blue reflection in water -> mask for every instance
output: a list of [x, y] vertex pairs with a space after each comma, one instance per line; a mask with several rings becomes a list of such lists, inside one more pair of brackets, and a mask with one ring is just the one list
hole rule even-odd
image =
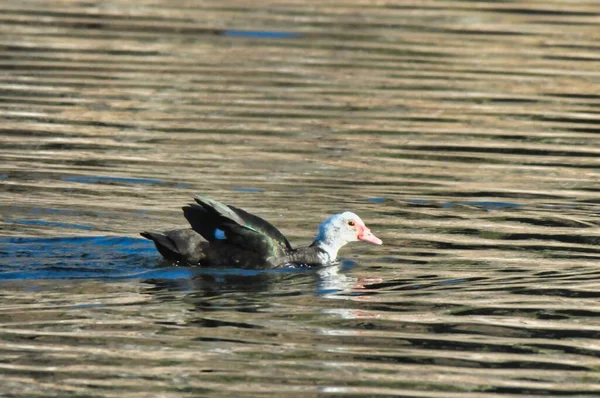
[[207, 276], [222, 278], [233, 276], [250, 277], [304, 272], [304, 269], [286, 268], [271, 270], [254, 270], [230, 268], [206, 268], [182, 266], [164, 266], [152, 242], [140, 238], [101, 236], [99, 237], [68, 237], [46, 238], [12, 237], [0, 237], [0, 280], [47, 279], [84, 279], [88, 278], [117, 280], [122, 279], [153, 279], [176, 280]]
[[242, 192], [264, 192], [264, 189], [251, 187], [236, 187], [232, 189], [235, 191]]
[[259, 38], [272, 38], [276, 39], [287, 38], [297, 38], [303, 35], [299, 33], [290, 32], [272, 31], [256, 31], [234, 30], [226, 30], [221, 33], [226, 36], [238, 37]]
[[89, 176], [80, 175], [76, 176], [62, 176], [61, 180], [70, 182], [85, 183], [89, 183], [93, 184], [101, 182], [106, 182], [130, 184], [162, 184], [167, 183], [163, 180], [157, 179], [133, 178], [116, 177], [102, 176]]
[[367, 199], [367, 202], [372, 203], [381, 203], [385, 202], [386, 199], [383, 197], [372, 197]]
[[85, 230], [93, 230], [94, 228], [90, 226], [81, 225], [77, 224], [69, 223], [57, 222], [53, 222], [41, 220], [14, 219], [5, 219], [4, 222], [11, 223], [26, 225], [35, 225], [52, 227], [65, 228]]
[[482, 207], [487, 210], [492, 210], [502, 208], [511, 208], [523, 206], [522, 204], [510, 202], [490, 201], [468, 201], [466, 202], [459, 202], [460, 204], [464, 204], [474, 206], [478, 206]]
[[445, 207], [453, 207], [459, 205], [465, 205], [481, 207], [486, 210], [493, 210], [503, 208], [512, 208], [524, 206], [525, 205], [513, 202], [491, 201], [469, 201], [447, 202], [442, 203], [426, 199], [410, 199], [406, 201], [411, 204], [418, 205], [435, 205]]
[[141, 239], [125, 237], [66, 237], [52, 238], [0, 237], [0, 280], [7, 279], [102, 278], [120, 276], [126, 276], [149, 270], [147, 264], [149, 259], [156, 254], [154, 246], [151, 242]]

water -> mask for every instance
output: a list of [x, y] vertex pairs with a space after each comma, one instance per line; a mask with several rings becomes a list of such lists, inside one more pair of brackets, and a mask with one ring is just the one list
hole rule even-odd
[[[598, 4], [594, 1], [507, 2], [429, 1], [415, 3], [278, 1], [269, 3], [160, 1], [62, 2], [3, 2], [0, 6], [0, 280], [0, 396], [425, 396], [429, 397], [536, 396], [598, 396], [600, 392], [600, 288], [598, 211], [600, 91]], [[382, 247], [354, 243], [343, 249], [341, 263], [315, 270], [252, 271], [172, 267], [161, 262], [151, 243], [138, 237], [139, 231], [184, 227], [181, 209], [196, 192], [244, 208], [273, 222], [297, 245], [310, 243], [317, 224], [334, 211], [355, 210], [384, 242]]]

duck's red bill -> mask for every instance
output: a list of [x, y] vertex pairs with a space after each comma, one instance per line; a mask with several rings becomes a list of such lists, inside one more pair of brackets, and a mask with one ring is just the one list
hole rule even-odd
[[383, 243], [381, 239], [377, 238], [369, 229], [365, 227], [359, 234], [358, 237], [359, 240], [367, 242], [374, 244], [380, 245]]

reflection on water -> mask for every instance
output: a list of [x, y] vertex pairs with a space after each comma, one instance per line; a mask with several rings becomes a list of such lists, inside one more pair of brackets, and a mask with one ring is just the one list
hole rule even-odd
[[[597, 396], [600, 392], [599, 317], [598, 147], [600, 6], [595, 2], [478, 2], [462, 1], [305, 3], [283, 0], [266, 5], [237, 2], [138, 1], [86, 2], [61, 0], [36, 3], [5, 1], [0, 6], [0, 118], [0, 395], [263, 396], [361, 395], [366, 396]], [[386, 244], [380, 247], [356, 244], [342, 250], [342, 261], [326, 268], [261, 272], [173, 267], [162, 263], [152, 244], [137, 233], [185, 226], [180, 208], [197, 192], [247, 209], [271, 221], [297, 245], [309, 243], [318, 224], [331, 212], [356, 210]]]

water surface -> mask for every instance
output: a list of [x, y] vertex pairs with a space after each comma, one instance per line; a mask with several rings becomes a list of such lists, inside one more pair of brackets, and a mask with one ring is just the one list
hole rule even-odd
[[[600, 250], [599, 213], [600, 7], [595, 1], [501, 2], [442, 1], [404, 2], [325, 1], [310, 3], [285, 0], [261, 4], [238, 1], [138, 1], [82, 2], [60, 0], [43, 2], [4, 1], [0, 6], [0, 267], [0, 395], [89, 396], [425, 396], [429, 397], [590, 396], [600, 395]], [[162, 263], [151, 243], [137, 233], [186, 226], [180, 210], [196, 192], [241, 207], [273, 222], [295, 245], [310, 243], [317, 225], [331, 212], [356, 211], [385, 243], [381, 247], [354, 243], [341, 252], [341, 263], [319, 269], [260, 272], [173, 267]]]

